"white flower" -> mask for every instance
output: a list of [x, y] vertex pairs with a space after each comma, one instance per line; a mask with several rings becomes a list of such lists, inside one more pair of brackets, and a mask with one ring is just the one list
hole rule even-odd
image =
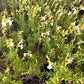
[[30, 57], [32, 57], [32, 54], [30, 54]]
[[59, 44], [55, 44], [58, 46], [59, 48]]
[[78, 27], [77, 25], [75, 29], [78, 31], [80, 30], [79, 26], [81, 25], [78, 25]]
[[44, 35], [44, 33], [41, 33], [42, 38]]
[[80, 20], [80, 21], [84, 21], [82, 20], [84, 19]]
[[50, 31], [49, 32], [48, 30], [47, 35], [50, 35]]
[[71, 10], [73, 10], [73, 14], [76, 14], [76, 7], [75, 7]]
[[10, 17], [7, 19], [11, 20], [11, 17]]
[[49, 65], [47, 67], [49, 70], [52, 69], [52, 66], [49, 62]]
[[23, 39], [21, 39], [20, 43], [19, 41], [20, 46], [19, 46], [22, 50], [23, 48]]
[[84, 43], [84, 41], [83, 41], [80, 43]]
[[46, 19], [46, 14], [43, 18], [44, 22]]
[[19, 44], [23, 44], [23, 39], [21, 39], [19, 43]]
[[48, 38], [49, 41], [52, 39]]
[[55, 12], [55, 9], [52, 11]]
[[25, 0], [25, 2], [26, 4], [27, 0]]
[[76, 10], [74, 10], [73, 14], [75, 15], [76, 14]]
[[66, 14], [70, 15], [72, 13], [70, 11]]
[[47, 25], [47, 21], [45, 21], [46, 26]]
[[67, 56], [65, 57], [69, 57], [69, 53], [65, 55]]
[[29, 8], [29, 5], [26, 7]]
[[9, 17], [7, 21], [9, 24], [10, 26], [12, 24], [11, 17]]
[[82, 47], [78, 46], [78, 50], [79, 49]]
[[39, 7], [39, 12], [41, 12], [41, 8], [43, 7]]
[[59, 30], [59, 25], [57, 28], [58, 32]]
[[75, 8], [71, 9], [75, 11], [76, 9], [76, 7], [73, 7]]
[[18, 12], [18, 9], [16, 9], [16, 12]]
[[53, 26], [53, 22], [52, 21], [51, 26]]
[[71, 64], [74, 58], [72, 58], [68, 60], [67, 64]]
[[24, 53], [24, 57], [26, 57], [26, 53]]
[[60, 12], [60, 9], [57, 11]]
[[44, 4], [47, 5], [47, 2]]
[[14, 43], [12, 42], [10, 42], [10, 46], [13, 47], [14, 45]]
[[5, 28], [6, 24], [3, 19], [1, 23], [3, 28], [4, 26]]
[[20, 48], [23, 49], [23, 44], [22, 45], [21, 43]]
[[49, 10], [48, 15], [50, 15], [51, 11], [50, 12]]
[[76, 21], [75, 22], [74, 20], [73, 25], [75, 25]]
[[61, 11], [60, 15], [63, 15], [63, 11]]

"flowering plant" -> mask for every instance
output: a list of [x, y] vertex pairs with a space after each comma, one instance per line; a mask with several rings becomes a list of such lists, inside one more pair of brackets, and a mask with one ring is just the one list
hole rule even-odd
[[7, 0], [6, 4], [7, 4], [5, 9], [0, 12], [0, 61], [0, 84], [23, 84], [27, 83], [29, 79], [32, 80], [35, 78], [39, 78], [38, 79], [39, 84], [42, 82], [42, 83], [51, 84], [62, 84], [67, 83], [72, 84], [83, 84], [84, 82], [84, 67], [83, 69], [84, 61], [84, 43], [84, 36], [83, 38], [84, 32], [84, 13], [83, 0], [33, 0]]

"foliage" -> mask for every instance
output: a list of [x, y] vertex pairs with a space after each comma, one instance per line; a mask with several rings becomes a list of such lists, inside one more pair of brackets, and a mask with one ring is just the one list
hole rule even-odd
[[[45, 75], [47, 75], [47, 77], [46, 84], [63, 84], [68, 82], [69, 83], [73, 82], [73, 84], [83, 84], [84, 82], [84, 40], [84, 36], [83, 38], [84, 32], [84, 13], [80, 13], [82, 11], [84, 12], [83, 1], [83, 0], [33, 0], [7, 0], [6, 4], [6, 8], [0, 12], [0, 62], [1, 60], [0, 67], [0, 83], [5, 84], [23, 84], [24, 75], [26, 79], [31, 79], [36, 76], [41, 80], [43, 80]], [[44, 65], [46, 65], [47, 69], [45, 69]]]

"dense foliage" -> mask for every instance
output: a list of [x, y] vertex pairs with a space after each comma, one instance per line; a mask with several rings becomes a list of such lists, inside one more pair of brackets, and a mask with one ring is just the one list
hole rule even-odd
[[5, 5], [5, 7], [3, 7], [3, 10], [0, 10], [0, 84], [27, 84], [25, 83], [29, 80], [28, 79], [38, 78], [39, 82], [39, 84], [41, 83], [48, 84], [84, 84], [84, 8], [84, 4], [83, 0], [7, 0]]

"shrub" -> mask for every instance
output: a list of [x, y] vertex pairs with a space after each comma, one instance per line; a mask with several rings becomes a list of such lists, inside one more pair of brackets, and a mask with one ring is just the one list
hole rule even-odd
[[35, 77], [39, 78], [40, 81], [46, 80], [42, 83], [51, 84], [62, 84], [66, 83], [77, 84], [83, 84], [84, 82], [84, 67], [83, 69], [84, 63], [84, 49], [83, 45], [84, 41], [83, 35], [84, 27], [84, 13], [83, 0], [33, 0], [7, 0], [6, 4], [6, 8], [0, 12], [0, 39], [0, 77], [0, 83], [5, 84], [22, 84], [31, 79], [31, 80]]

